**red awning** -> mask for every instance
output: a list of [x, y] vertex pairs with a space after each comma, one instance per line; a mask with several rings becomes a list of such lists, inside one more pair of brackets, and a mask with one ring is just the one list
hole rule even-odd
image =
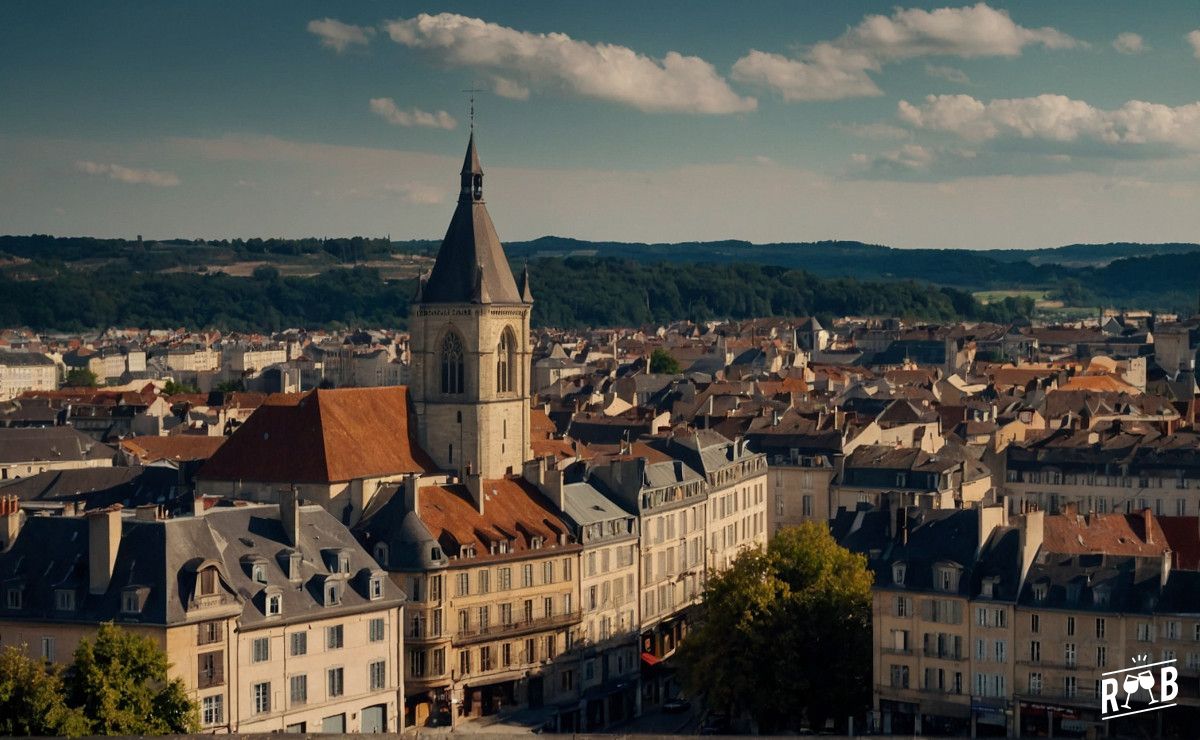
[[650, 666], [654, 666], [662, 662], [661, 659], [648, 652], [641, 652], [641, 659], [646, 665]]

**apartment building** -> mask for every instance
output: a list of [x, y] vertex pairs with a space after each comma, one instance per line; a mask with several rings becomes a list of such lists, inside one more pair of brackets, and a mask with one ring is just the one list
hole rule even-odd
[[686, 607], [700, 599], [706, 576], [706, 556], [708, 497], [706, 480], [683, 461], [656, 456], [653, 461], [647, 457], [619, 458], [592, 469], [590, 479], [600, 491], [638, 517], [640, 576], [638, 583], [638, 627], [641, 658], [650, 670], [643, 673], [642, 704], [657, 704], [667, 698], [673, 681], [662, 662], [673, 654], [686, 631]]
[[342, 525], [318, 506], [299, 506], [293, 496], [278, 506], [245, 506], [205, 510], [198, 503], [194, 516], [167, 518], [160, 506], [144, 506], [131, 513], [115, 506], [85, 516], [26, 516], [15, 498], [0, 502], [0, 568], [5, 573], [3, 606], [0, 610], [0, 644], [20, 646], [52, 662], [68, 662], [81, 638], [93, 636], [100, 623], [110, 622], [153, 639], [167, 653], [172, 676], [180, 678], [201, 709], [202, 729], [212, 732], [379, 732], [401, 729], [403, 687], [398, 662], [401, 651], [400, 613], [405, 597]]
[[14, 398], [27, 391], [52, 391], [58, 388], [59, 373], [56, 363], [44, 354], [32, 352], [16, 352], [0, 350], [0, 402]]
[[966, 455], [948, 450], [935, 454], [913, 447], [900, 447], [881, 445], [864, 445], [856, 448], [845, 457], [842, 469], [834, 480], [832, 496], [835, 508], [852, 510], [863, 504], [884, 508], [892, 506], [888, 501], [895, 500], [901, 504], [931, 509], [948, 509], [985, 503], [992, 491], [992, 475], [986, 465]]
[[546, 720], [567, 731], [578, 726], [579, 655], [575, 643], [581, 620], [579, 601], [579, 546], [556, 507], [531, 484], [521, 479], [485, 480], [475, 474], [462, 483], [428, 485], [414, 474], [401, 484], [382, 488], [355, 529], [360, 541], [410, 596], [405, 623], [408, 725], [454, 725], [467, 718], [480, 717], [521, 706], [545, 710]]
[[1200, 510], [1200, 434], [1193, 431], [1179, 431], [1165, 436], [1140, 425], [1114, 424], [1092, 429], [1061, 429], [1007, 448], [1004, 486], [1014, 511], [1032, 506], [1051, 512], [1063, 511], [1070, 503], [1080, 512], [1129, 513], [1149, 508], [1158, 516], [1196, 516]]

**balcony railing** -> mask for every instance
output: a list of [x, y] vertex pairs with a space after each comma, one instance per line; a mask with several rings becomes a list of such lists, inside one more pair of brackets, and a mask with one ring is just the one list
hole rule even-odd
[[927, 648], [923, 650], [923, 655], [928, 658], [952, 661], [962, 661], [967, 660], [967, 655], [961, 651], [945, 650], [939, 650], [936, 648]]
[[531, 633], [564, 627], [580, 623], [582, 618], [580, 611], [573, 611], [551, 616], [513, 622], [506, 624], [500, 623], [478, 628], [459, 630], [452, 638], [452, 644], [457, 645], [471, 644], [501, 638], [509, 638]]

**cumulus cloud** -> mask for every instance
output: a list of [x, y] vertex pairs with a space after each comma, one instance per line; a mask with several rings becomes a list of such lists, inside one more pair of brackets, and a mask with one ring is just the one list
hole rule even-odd
[[1000, 99], [984, 102], [967, 95], [930, 95], [916, 105], [903, 100], [897, 105], [900, 119], [913, 127], [951, 133], [968, 140], [983, 141], [1005, 136], [1061, 142], [1087, 140], [1113, 145], [1132, 145], [1155, 144], [1190, 150], [1200, 150], [1200, 102], [1177, 106], [1172, 106], [1132, 100], [1113, 110], [1099, 109], [1086, 102], [1059, 95], [1045, 94], [1034, 97], [1015, 99]]
[[493, 78], [493, 91], [499, 96], [515, 100], [527, 100], [530, 95], [530, 89], [527, 87], [507, 78], [497, 76]]
[[1143, 37], [1138, 34], [1130, 32], [1124, 32], [1117, 35], [1112, 44], [1113, 48], [1121, 54], [1132, 55], [1140, 54], [1147, 50]]
[[1192, 48], [1194, 56], [1198, 59], [1200, 59], [1200, 29], [1197, 29], [1190, 32], [1185, 36]]
[[874, 155], [859, 153], [852, 155], [852, 161], [857, 164], [878, 171], [921, 171], [926, 170], [932, 165], [936, 158], [935, 153], [927, 147], [916, 144], [905, 144], [899, 148]]
[[375, 32], [373, 28], [347, 24], [329, 17], [322, 19], [314, 19], [308, 23], [307, 30], [318, 37], [322, 46], [340, 53], [353, 46], [367, 46]]
[[927, 64], [925, 67], [925, 72], [927, 76], [940, 79], [957, 84], [967, 84], [971, 81], [966, 73], [956, 67]]
[[797, 58], [752, 49], [734, 64], [734, 79], [776, 90], [786, 101], [823, 100], [879, 95], [883, 94], [868, 73], [880, 71], [885, 64], [926, 56], [950, 56], [962, 58], [1019, 56], [1025, 46], [1036, 45], [1051, 49], [1065, 49], [1080, 46], [1081, 42], [1053, 28], [1027, 28], [1016, 24], [1006, 12], [981, 3], [960, 8], [918, 9], [897, 9], [890, 16], [869, 15], [839, 38], [815, 44]]
[[724, 114], [755, 110], [756, 99], [738, 95], [708, 61], [670, 51], [660, 61], [625, 47], [606, 43], [594, 44], [577, 40], [561, 33], [530, 33], [458, 14], [444, 13], [390, 21], [383, 25], [394, 42], [429, 53], [445, 64], [495, 73], [524, 88], [564, 90], [579, 96], [624, 104], [646, 112], [670, 112]]
[[446, 111], [429, 112], [414, 108], [402, 111], [391, 97], [371, 98], [369, 105], [372, 112], [394, 125], [406, 127], [421, 127], [454, 130], [457, 126], [457, 120]]
[[172, 172], [146, 169], [136, 169], [117, 164], [80, 160], [75, 163], [76, 170], [91, 175], [105, 176], [116, 181], [132, 184], [145, 184], [160, 187], [174, 187], [180, 184], [180, 178]]
[[907, 129], [887, 123], [877, 122], [863, 124], [851, 122], [847, 123], [837, 122], [833, 127], [864, 139], [885, 140], [899, 140], [912, 138], [912, 132]]

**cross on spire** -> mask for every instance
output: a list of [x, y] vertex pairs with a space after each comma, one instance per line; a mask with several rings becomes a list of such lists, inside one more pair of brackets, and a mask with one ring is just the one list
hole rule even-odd
[[475, 107], [474, 109], [475, 94], [478, 93], [485, 92], [485, 90], [474, 87], [462, 90], [462, 92], [469, 94], [470, 113], [469, 114], [469, 129], [472, 134], [473, 132], [475, 117]]

